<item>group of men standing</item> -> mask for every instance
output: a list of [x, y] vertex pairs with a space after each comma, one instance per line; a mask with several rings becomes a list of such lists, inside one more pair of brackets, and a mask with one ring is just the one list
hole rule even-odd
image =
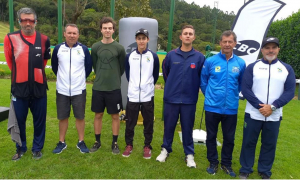
[[[262, 42], [261, 50], [263, 58], [251, 64], [247, 68], [244, 60], [233, 54], [233, 49], [238, 41], [234, 31], [226, 31], [222, 33], [220, 40], [221, 51], [216, 55], [207, 59], [199, 52], [193, 48], [192, 44], [196, 37], [194, 28], [190, 25], [184, 25], [181, 31], [180, 38], [182, 42], [181, 46], [167, 54], [162, 64], [163, 76], [165, 81], [164, 100], [164, 133], [161, 154], [155, 159], [160, 162], [165, 162], [171, 152], [175, 129], [179, 116], [182, 132], [183, 145], [187, 166], [195, 168], [194, 153], [193, 130], [197, 102], [200, 88], [205, 97], [204, 105], [205, 113], [207, 157], [210, 164], [206, 171], [210, 174], [216, 174], [219, 164], [216, 139], [220, 121], [223, 134], [223, 145], [221, 155], [221, 169], [234, 178], [236, 175], [231, 166], [237, 120], [240, 91], [247, 100], [245, 113], [243, 139], [240, 160], [240, 178], [247, 178], [253, 171], [255, 152], [258, 137], [261, 131], [262, 144], [258, 164], [258, 171], [263, 178], [270, 178], [272, 165], [274, 161], [276, 146], [280, 123], [282, 118], [282, 107], [293, 98], [295, 87], [295, 76], [292, 67], [276, 58], [280, 49], [278, 39], [273, 37], [267, 38]], [[112, 154], [119, 154], [120, 150], [117, 143], [120, 126], [119, 113], [122, 108], [121, 85], [121, 77], [125, 70], [128, 83], [128, 90], [126, 112], [128, 119], [126, 123], [125, 138], [126, 146], [122, 156], [129, 157], [133, 149], [134, 130], [140, 110], [144, 119], [144, 159], [151, 159], [154, 117], [154, 86], [158, 79], [159, 67], [158, 56], [146, 47], [149, 40], [149, 32], [142, 28], [136, 31], [135, 36], [137, 44], [137, 49], [126, 55], [123, 47], [112, 38], [116, 25], [112, 18], [104, 17], [100, 22], [102, 40], [94, 44], [91, 49], [91, 56], [86, 46], [78, 42], [79, 30], [75, 24], [67, 24], [64, 31], [65, 42], [58, 45], [54, 48], [51, 60], [52, 69], [57, 77], [56, 92], [57, 117], [59, 121], [59, 141], [52, 153], [60, 154], [67, 146], [65, 139], [70, 115], [71, 105], [76, 119], [76, 126], [78, 133], [78, 140], [77, 147], [82, 153], [95, 152], [101, 147], [101, 141], [102, 121], [105, 108], [112, 119]], [[50, 56], [50, 42], [48, 37], [35, 31], [37, 20], [35, 12], [29, 8], [23, 8], [18, 11], [18, 21], [22, 30], [7, 34], [4, 41], [5, 55], [8, 65], [12, 72], [12, 83], [11, 87], [12, 99], [20, 132], [22, 145], [16, 144], [17, 151], [12, 159], [18, 161], [27, 150], [26, 139], [26, 120], [29, 107], [32, 113], [34, 124], [34, 137], [32, 149], [33, 158], [38, 159], [42, 157], [41, 151], [44, 145], [45, 135], [47, 103], [47, 83], [45, 73], [45, 66]], [[94, 122], [95, 142], [92, 148], [87, 148], [84, 139], [86, 95], [86, 80], [93, 68], [96, 75], [92, 90], [92, 101], [91, 110], [95, 113]]]

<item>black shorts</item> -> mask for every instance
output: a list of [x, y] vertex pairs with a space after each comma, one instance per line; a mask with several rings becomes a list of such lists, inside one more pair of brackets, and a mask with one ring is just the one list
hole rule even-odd
[[121, 90], [119, 89], [111, 91], [102, 91], [92, 90], [92, 101], [91, 110], [94, 112], [99, 113], [103, 113], [105, 108], [107, 108], [107, 113], [110, 114], [116, 114], [120, 112], [123, 109], [122, 104], [122, 99]]
[[62, 120], [70, 117], [70, 110], [71, 110], [70, 106], [72, 105], [73, 113], [75, 118], [78, 119], [82, 120], [85, 118], [85, 114], [86, 96], [86, 90], [83, 90], [81, 94], [73, 96], [67, 96], [60, 94], [56, 91], [56, 96], [57, 114], [57, 118], [60, 120]]

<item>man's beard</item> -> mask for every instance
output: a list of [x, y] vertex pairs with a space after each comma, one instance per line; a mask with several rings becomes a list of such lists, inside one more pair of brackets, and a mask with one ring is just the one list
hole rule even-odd
[[265, 59], [269, 61], [272, 61], [276, 59], [276, 55], [266, 55]]

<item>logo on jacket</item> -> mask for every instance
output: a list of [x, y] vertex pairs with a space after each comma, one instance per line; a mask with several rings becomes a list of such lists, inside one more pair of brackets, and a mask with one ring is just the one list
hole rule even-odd
[[215, 66], [215, 72], [220, 72], [221, 71], [221, 67], [219, 66]]
[[233, 50], [234, 54], [238, 55], [236, 56], [241, 56], [250, 55], [256, 52], [260, 47], [260, 43], [256, 42], [258, 41], [250, 40], [245, 40], [241, 41], [238, 41], [236, 46], [235, 46]]
[[41, 57], [41, 54], [36, 54], [36, 57]]
[[277, 68], [279, 73], [282, 73], [282, 68]]
[[233, 67], [232, 70], [233, 73], [239, 73], [240, 69], [239, 71], [239, 67]]
[[35, 47], [35, 49], [41, 49], [41, 47]]
[[190, 66], [192, 69], [196, 68], [196, 67], [195, 63], [191, 63]]
[[77, 50], [77, 54], [80, 55], [81, 54], [80, 50]]
[[150, 57], [147, 56], [147, 62], [150, 62]]

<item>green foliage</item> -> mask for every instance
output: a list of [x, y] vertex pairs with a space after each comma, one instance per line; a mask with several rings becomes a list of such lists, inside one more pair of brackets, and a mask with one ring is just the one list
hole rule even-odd
[[[79, 41], [89, 47], [93, 44], [101, 39], [101, 33], [99, 29], [99, 21], [102, 17], [110, 15], [110, 0], [65, 0], [63, 3], [63, 26], [67, 23], [77, 23], [80, 31]], [[195, 4], [196, 3], [189, 4], [182, 0], [175, 0], [175, 9], [173, 26], [172, 49], [178, 47], [181, 43], [179, 37], [182, 25], [191, 24], [196, 28], [196, 40], [194, 44], [195, 49], [204, 52], [204, 49], [207, 44], [211, 45], [213, 34], [213, 24], [215, 15], [213, 10], [208, 6], [201, 7]], [[117, 22], [124, 17], [147, 17], [157, 19], [158, 23], [158, 30], [159, 34], [158, 39], [161, 49], [166, 50], [168, 38], [170, 8], [171, 0], [145, 0], [141, 1], [137, 0], [119, 0], [115, 2], [115, 19]], [[16, 12], [23, 7], [31, 7], [36, 11], [38, 18], [37, 30], [43, 33], [49, 37], [51, 45], [55, 45], [58, 43], [57, 12], [57, 0], [26, 0], [14, 0], [14, 17], [17, 17]], [[229, 14], [219, 11], [217, 15], [216, 40], [222, 31], [230, 29], [230, 27], [235, 17], [235, 15], [231, 13]], [[7, 5], [7, 1], [0, 0], [0, 9], [6, 22], [9, 20], [5, 18], [8, 13], [8, 8], [3, 8]], [[118, 40], [118, 24], [115, 30], [115, 39]], [[15, 26], [19, 27], [17, 21], [15, 21]], [[1, 39], [7, 32], [0, 38], [0, 42], [4, 42]], [[0, 33], [5, 32], [1, 30]]]
[[295, 72], [297, 78], [300, 78], [300, 42], [299, 43], [300, 35], [300, 11], [297, 11], [299, 12], [293, 14], [287, 18], [283, 20], [277, 21], [271, 24], [270, 31], [269, 29], [268, 36], [273, 36], [278, 38], [280, 43], [280, 51], [278, 57], [281, 60], [291, 65], [293, 68]]

